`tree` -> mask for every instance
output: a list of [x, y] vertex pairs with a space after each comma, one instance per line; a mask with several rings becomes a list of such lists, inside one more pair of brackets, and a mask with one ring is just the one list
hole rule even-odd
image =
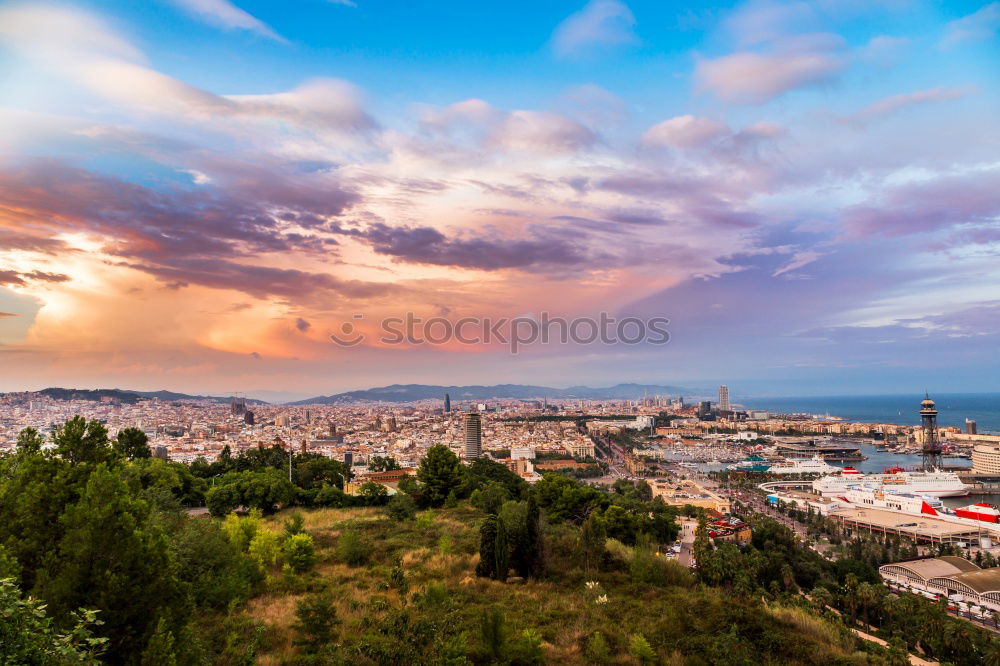
[[321, 592], [308, 595], [298, 602], [295, 613], [296, 621], [291, 628], [298, 634], [293, 644], [304, 649], [305, 653], [315, 653], [334, 640], [335, 635], [334, 630], [339, 622], [336, 615], [332, 594], [326, 590]]
[[278, 534], [266, 528], [256, 532], [249, 544], [247, 552], [249, 556], [261, 569], [266, 570], [277, 565], [279, 560], [280, 548], [280, 542]]
[[601, 632], [597, 631], [588, 638], [584, 651], [584, 655], [591, 663], [598, 664], [605, 664], [609, 662], [611, 658], [611, 653], [607, 641]]
[[401, 467], [395, 458], [388, 456], [373, 456], [369, 459], [368, 468], [373, 472], [380, 472], [397, 470], [401, 469]]
[[423, 485], [423, 499], [427, 506], [438, 507], [444, 504], [449, 494], [462, 480], [462, 468], [458, 457], [447, 447], [443, 445], [435, 445], [430, 448], [418, 467], [417, 476]]
[[483, 610], [480, 625], [483, 647], [493, 663], [503, 663], [506, 644], [505, 618], [499, 608], [494, 606]]
[[[40, 581], [41, 595], [58, 615], [86, 605], [101, 611], [104, 622], [102, 633], [108, 637], [108, 661], [118, 664], [146, 648], [145, 637], [153, 632], [160, 618], [188, 618], [191, 610], [186, 587], [178, 578], [166, 534], [147, 503], [130, 495], [128, 488], [116, 471], [101, 462], [89, 476], [79, 501], [68, 507], [61, 519], [67, 530], [56, 547], [56, 556]], [[176, 636], [180, 623], [169, 626]]]
[[221, 517], [231, 513], [242, 504], [238, 487], [234, 484], [227, 485], [221, 485], [210, 489], [206, 495], [206, 504], [211, 515], [217, 517]]
[[487, 513], [497, 514], [505, 502], [510, 499], [510, 494], [505, 486], [495, 481], [491, 481], [486, 483], [483, 487], [474, 491], [471, 497], [471, 501], [473, 505]]
[[19, 432], [16, 443], [16, 448], [19, 453], [27, 455], [34, 455], [40, 453], [42, 445], [44, 444], [44, 439], [35, 428], [28, 427]]
[[633, 634], [630, 639], [629, 644], [629, 653], [641, 663], [651, 663], [656, 660], [656, 653], [642, 634]]
[[109, 461], [112, 455], [112, 450], [109, 444], [107, 429], [97, 420], [86, 421], [82, 416], [75, 416], [63, 425], [56, 428], [53, 433], [52, 438], [56, 446], [56, 453], [72, 465], [77, 465], [87, 463], [96, 464], [102, 462]]
[[305, 532], [304, 527], [305, 520], [302, 514], [295, 510], [283, 523], [285, 539], [286, 538]]
[[387, 506], [387, 513], [389, 517], [398, 522], [413, 520], [416, 515], [416, 506], [414, 501], [410, 496], [403, 493], [396, 493], [390, 500]]
[[115, 440], [112, 445], [113, 450], [127, 460], [133, 460], [151, 457], [152, 453], [148, 443], [148, 439], [145, 433], [138, 428], [130, 427], [119, 431]]
[[495, 555], [495, 578], [502, 582], [507, 580], [509, 568], [509, 547], [507, 531], [504, 525], [503, 521], [497, 520], [496, 541], [494, 549]]
[[368, 548], [355, 527], [346, 527], [339, 538], [336, 546], [338, 557], [350, 566], [360, 566], [367, 562], [368, 556]]
[[607, 535], [602, 519], [595, 510], [585, 521], [579, 537], [580, 547], [584, 555], [585, 567], [588, 571], [599, 568], [604, 556]]
[[388, 491], [386, 486], [369, 480], [364, 482], [357, 490], [357, 496], [362, 499], [367, 505], [380, 505], [385, 503], [388, 496]]
[[303, 573], [309, 571], [315, 566], [316, 560], [315, 546], [312, 537], [307, 534], [297, 534], [287, 539], [283, 547], [284, 558], [288, 565], [297, 573]]
[[71, 614], [66, 630], [58, 629], [41, 601], [33, 599], [23, 599], [19, 590], [11, 579], [0, 579], [0, 664], [57, 664], [66, 666], [77, 664], [89, 666], [96, 663], [108, 639], [95, 637], [91, 629], [99, 625], [96, 612], [82, 610]]
[[476, 568], [476, 574], [480, 577], [497, 578], [496, 568], [497, 560], [496, 548], [498, 531], [500, 522], [497, 516], [491, 514], [486, 517], [480, 528], [480, 560]]
[[161, 618], [141, 657], [141, 666], [176, 666], [177, 662], [175, 651], [175, 645], [176, 641], [165, 620]]

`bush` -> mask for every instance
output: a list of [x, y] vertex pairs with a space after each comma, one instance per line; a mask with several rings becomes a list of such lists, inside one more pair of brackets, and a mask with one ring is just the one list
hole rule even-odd
[[287, 539], [283, 548], [285, 560], [295, 573], [301, 573], [309, 571], [315, 566], [316, 560], [316, 555], [314, 543], [312, 537], [307, 534], [297, 534]]
[[287, 538], [304, 532], [304, 518], [300, 512], [295, 511], [283, 522], [285, 538]]
[[313, 501], [316, 506], [322, 507], [343, 508], [351, 505], [351, 498], [338, 488], [331, 486], [326, 486], [319, 490]]
[[351, 566], [360, 566], [365, 564], [368, 560], [368, 548], [361, 538], [355, 527], [348, 527], [342, 533], [338, 540], [336, 548], [339, 559]]
[[416, 505], [413, 499], [408, 495], [402, 493], [398, 493], [392, 497], [387, 506], [387, 513], [390, 518], [399, 522], [413, 520], [416, 515]]
[[633, 634], [630, 639], [629, 646], [629, 651], [631, 655], [641, 663], [650, 663], [656, 660], [656, 653], [642, 634]]
[[588, 638], [584, 651], [584, 654], [588, 661], [595, 664], [605, 664], [609, 662], [611, 658], [610, 649], [606, 640], [601, 632], [596, 632]]
[[260, 529], [250, 542], [248, 549], [248, 554], [251, 559], [255, 561], [260, 568], [265, 570], [273, 567], [278, 563], [280, 551], [279, 544], [279, 536], [274, 532], [267, 529]]
[[319, 593], [308, 595], [298, 602], [296, 609], [296, 621], [292, 626], [297, 636], [293, 644], [304, 649], [305, 653], [316, 653], [333, 640], [335, 627], [338, 623], [331, 593], [327, 590]]

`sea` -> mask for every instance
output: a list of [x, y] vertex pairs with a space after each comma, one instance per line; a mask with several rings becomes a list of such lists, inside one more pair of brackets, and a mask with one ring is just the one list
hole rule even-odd
[[[799, 413], [836, 416], [850, 422], [885, 423], [904, 425], [920, 425], [919, 415], [920, 403], [925, 397], [922, 393], [891, 395], [859, 395], [752, 398], [746, 398], [741, 403], [742, 408], [785, 414]], [[1000, 435], [1000, 393], [942, 393], [929, 396], [935, 401], [939, 413], [938, 424], [944, 427], [952, 426], [964, 428], [966, 418], [976, 420], [979, 433], [995, 432]]]

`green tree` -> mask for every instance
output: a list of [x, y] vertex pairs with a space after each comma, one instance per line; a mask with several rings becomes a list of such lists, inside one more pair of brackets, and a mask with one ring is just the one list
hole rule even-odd
[[44, 438], [40, 435], [36, 429], [29, 427], [19, 431], [16, 443], [16, 450], [20, 453], [26, 455], [35, 455], [39, 453], [44, 442]]
[[656, 653], [642, 634], [634, 634], [630, 637], [629, 646], [629, 651], [631, 655], [641, 663], [653, 663], [656, 659]]
[[386, 486], [369, 480], [364, 482], [357, 490], [357, 496], [363, 500], [367, 505], [380, 505], [386, 502], [388, 495], [388, 491]]
[[497, 520], [496, 539], [494, 550], [496, 559], [495, 564], [495, 578], [502, 582], [507, 580], [509, 568], [509, 545], [507, 531], [503, 521]]
[[264, 528], [257, 531], [251, 540], [248, 547], [248, 555], [261, 569], [266, 570], [275, 567], [278, 563], [281, 551], [280, 540], [278, 534], [268, 529]]
[[497, 538], [500, 522], [497, 516], [491, 514], [485, 518], [480, 528], [480, 559], [475, 570], [478, 577], [496, 578], [497, 574], [496, 567], [497, 559], [496, 548]]
[[109, 444], [107, 429], [97, 420], [86, 421], [82, 416], [75, 416], [63, 425], [56, 428], [53, 433], [52, 438], [56, 448], [56, 453], [72, 465], [77, 465], [87, 463], [94, 464], [109, 461], [112, 456], [112, 450]]
[[497, 606], [492, 607], [483, 609], [480, 620], [480, 631], [482, 643], [486, 653], [493, 663], [504, 663], [506, 639], [505, 619], [501, 611]]
[[369, 459], [368, 466], [369, 470], [376, 472], [392, 471], [401, 469], [401, 467], [395, 458], [388, 456], [373, 456]]
[[293, 644], [303, 648], [306, 653], [317, 653], [334, 640], [336, 627], [339, 622], [337, 618], [332, 595], [328, 590], [308, 595], [298, 602], [295, 613], [296, 621], [292, 626], [297, 636]]
[[[142, 653], [145, 647], [145, 637], [153, 632], [160, 618], [185, 618], [190, 614], [191, 606], [186, 587], [178, 578], [167, 536], [147, 503], [130, 495], [128, 488], [116, 471], [101, 462], [88, 477], [79, 501], [67, 508], [61, 520], [67, 529], [56, 548], [56, 557], [41, 579], [41, 595], [58, 615], [82, 606], [91, 606], [101, 611], [104, 622], [102, 633], [109, 638], [108, 661], [119, 663]], [[180, 624], [170, 627], [176, 634]]]
[[206, 495], [206, 504], [211, 515], [217, 517], [221, 517], [231, 513], [242, 504], [239, 489], [235, 484], [228, 484], [214, 487], [209, 490]]
[[316, 554], [313, 539], [309, 534], [296, 534], [287, 539], [283, 547], [284, 558], [288, 565], [297, 573], [303, 573], [312, 570], [316, 562]]
[[305, 532], [304, 525], [305, 521], [303, 516], [299, 511], [294, 511], [283, 523], [285, 539], [286, 538]]
[[115, 440], [112, 445], [113, 450], [127, 460], [133, 460], [151, 457], [152, 453], [148, 443], [148, 439], [145, 433], [138, 428], [130, 427], [119, 431]]
[[487, 513], [498, 514], [504, 503], [510, 499], [510, 493], [504, 485], [495, 481], [491, 481], [486, 483], [483, 487], [474, 491], [471, 497], [471, 501], [473, 505]]
[[426, 506], [437, 507], [442, 506], [450, 493], [458, 486], [462, 478], [462, 468], [458, 457], [447, 447], [443, 445], [436, 445], [429, 448], [426, 455], [421, 462], [417, 471], [417, 477], [423, 485], [423, 498]]
[[604, 557], [607, 534], [601, 517], [595, 510], [584, 522], [579, 537], [579, 545], [584, 557], [585, 567], [588, 571], [595, 569], [599, 569]]
[[176, 666], [177, 662], [175, 647], [176, 640], [165, 620], [161, 618], [141, 657], [141, 666]]
[[107, 639], [95, 637], [91, 630], [100, 624], [94, 611], [79, 611], [70, 615], [66, 631], [57, 628], [42, 602], [34, 599], [24, 599], [12, 579], [0, 579], [0, 664], [9, 665], [31, 664], [64, 666], [97, 664]]
[[368, 559], [368, 548], [362, 539], [358, 531], [355, 527], [351, 526], [344, 529], [337, 542], [336, 548], [338, 556], [342, 561], [351, 566], [360, 566], [366, 563]]
[[398, 522], [413, 520], [416, 515], [416, 505], [413, 499], [404, 493], [396, 493], [390, 500], [387, 506], [387, 513], [390, 518]]
[[608, 663], [611, 658], [611, 654], [609, 646], [602, 632], [596, 631], [588, 639], [584, 649], [584, 655], [590, 663], [602, 665]]

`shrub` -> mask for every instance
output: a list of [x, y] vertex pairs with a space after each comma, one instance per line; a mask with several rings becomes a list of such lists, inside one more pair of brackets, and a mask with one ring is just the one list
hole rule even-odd
[[656, 660], [656, 653], [642, 634], [633, 634], [630, 639], [629, 646], [629, 651], [631, 655], [641, 663], [650, 663]]
[[342, 533], [338, 540], [336, 548], [338, 556], [342, 561], [351, 566], [360, 566], [365, 564], [368, 559], [368, 549], [355, 527], [348, 527]]
[[595, 664], [605, 664], [609, 662], [611, 657], [610, 649], [606, 640], [601, 632], [596, 632], [588, 638], [584, 651], [584, 654], [588, 661]]
[[285, 538], [290, 537], [304, 532], [304, 518], [300, 512], [295, 511], [283, 522]]
[[319, 593], [308, 595], [297, 604], [296, 611], [296, 622], [291, 626], [297, 635], [294, 645], [303, 648], [306, 653], [314, 653], [319, 651], [333, 640], [335, 627], [338, 623], [331, 593], [327, 590]]
[[519, 664], [530, 665], [545, 664], [545, 654], [541, 645], [543, 638], [541, 633], [534, 629], [529, 628], [522, 631], [521, 635], [514, 641], [511, 644], [508, 651], [512, 663]]
[[416, 505], [413, 499], [408, 495], [402, 493], [398, 493], [390, 499], [386, 509], [388, 516], [392, 519], [399, 522], [413, 520], [416, 515]]
[[249, 557], [257, 563], [259, 567], [265, 570], [275, 566], [278, 563], [280, 551], [279, 546], [279, 537], [275, 532], [265, 529], [261, 529], [256, 534], [251, 541], [248, 548]]
[[312, 537], [307, 534], [297, 534], [287, 539], [283, 547], [285, 559], [288, 564], [295, 572], [302, 573], [310, 570], [315, 566], [316, 560], [316, 555], [314, 543]]

